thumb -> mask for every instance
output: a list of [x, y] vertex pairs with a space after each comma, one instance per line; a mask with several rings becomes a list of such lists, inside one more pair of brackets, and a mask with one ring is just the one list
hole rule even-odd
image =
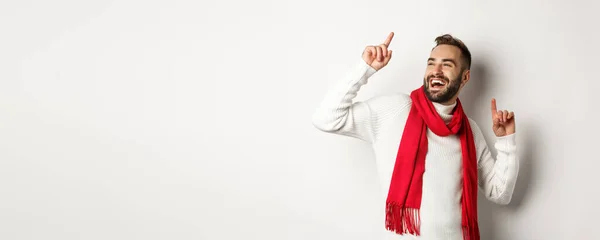
[[391, 59], [392, 55], [392, 50], [388, 50], [387, 54], [384, 60], [384, 64], [386, 64], [387, 65]]
[[500, 125], [500, 118], [498, 117], [494, 117], [493, 119], [493, 123], [496, 127], [496, 125]]

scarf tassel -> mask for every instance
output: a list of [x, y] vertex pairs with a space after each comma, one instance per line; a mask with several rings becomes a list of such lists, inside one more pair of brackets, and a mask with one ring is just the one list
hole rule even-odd
[[386, 213], [386, 229], [394, 232], [398, 234], [404, 234], [409, 233], [415, 235], [420, 235], [420, 218], [419, 209], [413, 208], [406, 208], [399, 205], [395, 203], [388, 203]]
[[462, 230], [464, 240], [469, 240], [480, 239], [479, 231], [478, 226], [477, 224], [474, 224], [473, 227], [463, 226], [463, 232]]

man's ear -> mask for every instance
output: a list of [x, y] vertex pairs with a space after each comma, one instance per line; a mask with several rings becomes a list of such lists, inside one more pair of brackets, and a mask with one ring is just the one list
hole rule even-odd
[[464, 70], [461, 77], [461, 85], [464, 87], [470, 79], [470, 70], [468, 69], [466, 70]]

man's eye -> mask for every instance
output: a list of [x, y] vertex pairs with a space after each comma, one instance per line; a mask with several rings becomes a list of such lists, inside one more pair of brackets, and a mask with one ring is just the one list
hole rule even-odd
[[444, 64], [444, 66], [452, 67], [451, 66], [450, 64]]

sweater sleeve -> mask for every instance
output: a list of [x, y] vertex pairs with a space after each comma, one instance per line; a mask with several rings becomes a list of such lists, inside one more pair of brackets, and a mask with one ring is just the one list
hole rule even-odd
[[497, 151], [496, 157], [493, 156], [485, 140], [481, 131], [477, 125], [473, 129], [475, 137], [477, 153], [478, 163], [479, 188], [485, 195], [487, 199], [495, 203], [505, 205], [510, 203], [513, 193], [519, 170], [519, 160], [517, 154], [516, 139], [516, 133], [501, 137], [497, 137], [494, 146]]
[[374, 133], [371, 120], [372, 114], [369, 104], [365, 101], [353, 102], [353, 100], [362, 86], [366, 84], [371, 76], [376, 73], [376, 70], [370, 66], [361, 58], [359, 63], [343, 78], [336, 82], [332, 89], [327, 92], [324, 98], [318, 106], [312, 116], [312, 122], [315, 127], [321, 131], [354, 137], [370, 143], [374, 142]]

